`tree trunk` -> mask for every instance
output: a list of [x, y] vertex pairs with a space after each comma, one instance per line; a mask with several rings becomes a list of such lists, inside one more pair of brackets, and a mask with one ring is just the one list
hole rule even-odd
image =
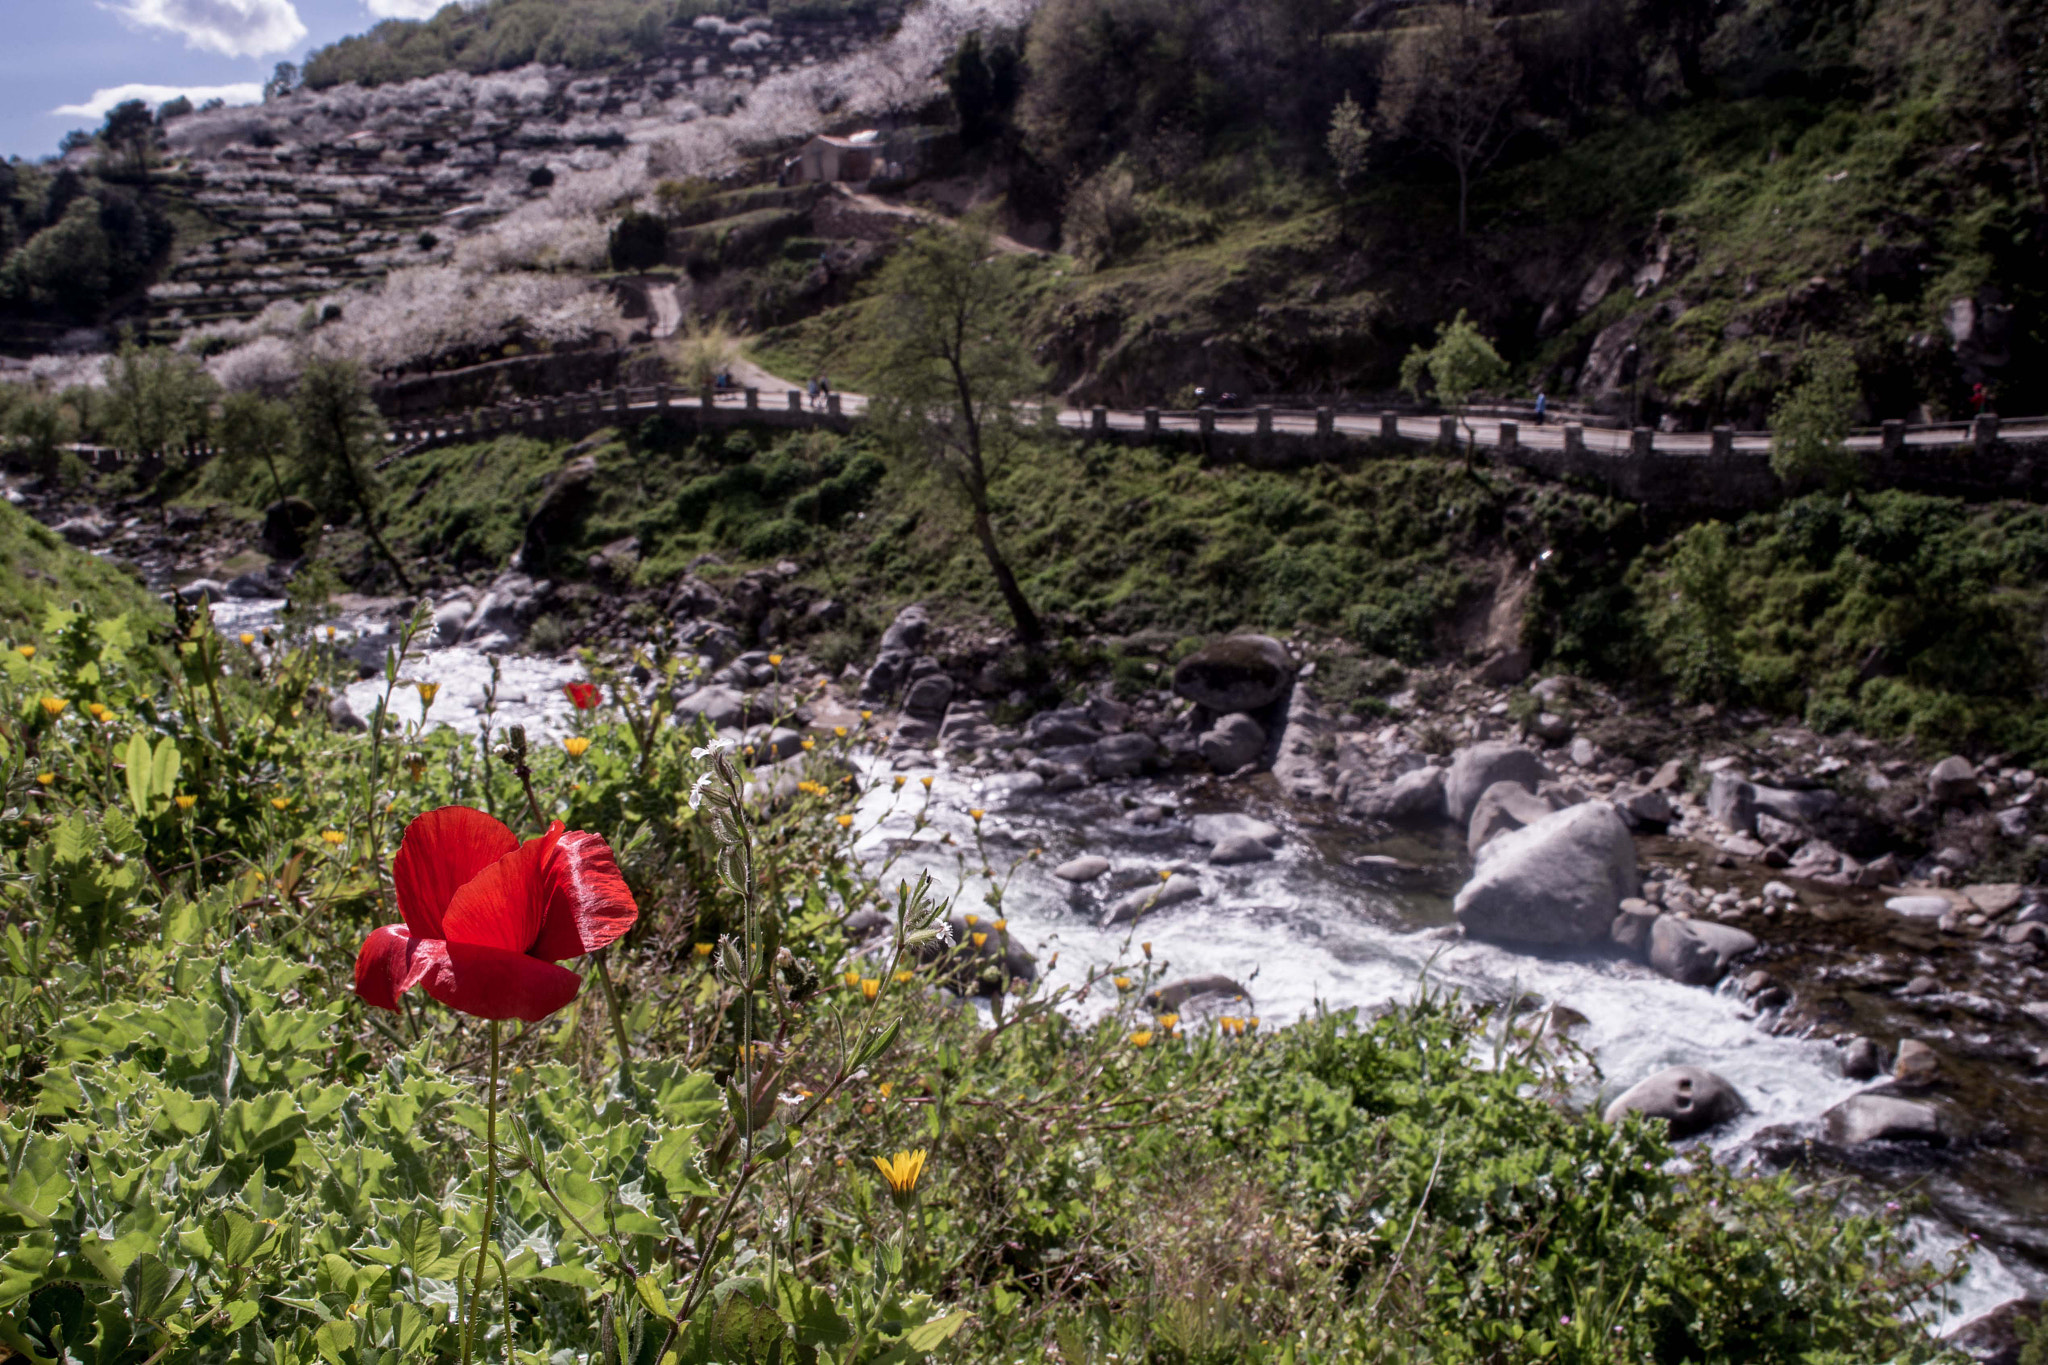
[[337, 421], [335, 434], [339, 445], [339, 454], [348, 484], [366, 533], [376, 549], [393, 570], [403, 591], [410, 596], [414, 589], [404, 568], [383, 538], [367, 490], [355, 466], [346, 427]]
[[977, 500], [973, 514], [974, 529], [1002, 596], [1015, 622], [1020, 639], [1027, 645], [1035, 645], [1043, 641], [1043, 626], [1021, 591], [1012, 571], [998, 548], [986, 506]]

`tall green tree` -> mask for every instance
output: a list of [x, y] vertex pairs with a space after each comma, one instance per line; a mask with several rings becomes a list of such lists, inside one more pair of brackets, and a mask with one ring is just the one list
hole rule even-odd
[[1837, 493], [1855, 484], [1861, 469], [1846, 445], [1861, 389], [1854, 354], [1844, 342], [1829, 337], [1809, 346], [1800, 363], [1800, 381], [1779, 397], [1771, 412], [1771, 469], [1787, 487], [1800, 492], [1821, 485]]
[[218, 454], [213, 468], [217, 485], [232, 495], [244, 490], [258, 465], [267, 473], [272, 500], [285, 497], [283, 469], [289, 467], [297, 447], [298, 433], [289, 404], [250, 392], [230, 395], [223, 404], [218, 426]]
[[194, 356], [164, 348], [143, 348], [130, 339], [125, 340], [107, 368], [107, 392], [101, 413], [107, 439], [120, 448], [141, 453], [167, 453], [204, 438], [209, 428], [211, 408], [218, 395], [218, 385]]
[[406, 593], [414, 591], [409, 575], [384, 538], [382, 522], [382, 488], [375, 469], [385, 425], [372, 402], [368, 381], [360, 365], [350, 360], [314, 360], [303, 369], [293, 400], [302, 468], [316, 506], [333, 521], [357, 520]]
[[933, 225], [908, 238], [876, 281], [878, 350], [868, 374], [877, 424], [894, 450], [928, 461], [959, 494], [997, 587], [1024, 642], [1034, 645], [1044, 638], [1043, 626], [1021, 589], [997, 539], [990, 493], [991, 476], [1023, 439], [1017, 409], [1019, 401], [1037, 392], [1041, 377], [1012, 318], [1010, 305], [1018, 284], [1015, 258], [997, 253], [989, 214], [970, 215], [959, 226]]
[[1467, 434], [1466, 463], [1469, 469], [1476, 449], [1476, 433], [1467, 416], [1470, 403], [1477, 393], [1500, 386], [1506, 380], [1508, 367], [1491, 342], [1462, 309], [1452, 322], [1439, 324], [1434, 345], [1427, 348], [1417, 346], [1404, 358], [1401, 371], [1401, 384], [1419, 399], [1432, 390], [1439, 404], [1452, 413]]

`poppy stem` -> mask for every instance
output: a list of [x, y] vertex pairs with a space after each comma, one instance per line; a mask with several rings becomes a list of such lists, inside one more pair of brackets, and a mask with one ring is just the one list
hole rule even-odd
[[620, 1089], [630, 1095], [634, 1090], [631, 1068], [629, 1043], [619, 998], [609, 972], [606, 958], [607, 950], [601, 947], [591, 955], [602, 985], [612, 1024], [619, 1055]]
[[483, 1301], [485, 1267], [489, 1258], [493, 1239], [496, 1191], [496, 1129], [500, 1060], [500, 1023], [493, 1018], [489, 1023], [490, 1066], [487, 1099], [487, 1148], [484, 1223], [474, 1286], [470, 1297], [471, 1313], [463, 1334], [462, 1365], [470, 1363]]

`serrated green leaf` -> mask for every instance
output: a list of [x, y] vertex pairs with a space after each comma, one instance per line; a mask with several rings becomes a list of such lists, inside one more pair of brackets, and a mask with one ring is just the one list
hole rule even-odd
[[636, 1279], [635, 1288], [638, 1298], [649, 1313], [664, 1323], [672, 1324], [677, 1320], [661, 1285], [650, 1275], [643, 1274]]

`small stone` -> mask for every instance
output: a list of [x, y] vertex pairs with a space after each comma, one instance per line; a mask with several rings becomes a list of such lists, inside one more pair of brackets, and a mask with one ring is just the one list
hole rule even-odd
[[1662, 764], [1647, 784], [1649, 789], [1655, 791], [1671, 791], [1679, 789], [1682, 785], [1684, 776], [1684, 760], [1673, 758]]
[[1561, 743], [1572, 737], [1573, 727], [1569, 720], [1552, 712], [1545, 711], [1538, 714], [1528, 725], [1529, 733], [1547, 743]]
[[1989, 916], [2002, 915], [2019, 904], [2024, 889], [2019, 883], [1997, 883], [1993, 884], [1971, 884], [1962, 888], [1961, 894], [1981, 912]]
[[2012, 806], [2000, 810], [1994, 814], [1994, 820], [2003, 836], [2008, 839], [2016, 841], [2025, 839], [2029, 832], [2028, 810], [2024, 807]]
[[2039, 921], [2029, 921], [2007, 926], [2001, 932], [2002, 940], [2009, 945], [2016, 946], [2029, 943], [2048, 945], [2048, 926]]
[[1247, 834], [1234, 834], [1219, 840], [1210, 853], [1209, 861], [1216, 865], [1232, 865], [1273, 860], [1273, 850], [1262, 841]]
[[1897, 993], [1901, 996], [1910, 998], [1938, 994], [1941, 990], [1940, 983], [1931, 975], [1921, 974], [1914, 977]]
[[1087, 855], [1064, 862], [1052, 870], [1054, 876], [1066, 881], [1079, 884], [1095, 880], [1110, 870], [1111, 863], [1108, 858], [1097, 855]]
[[1904, 1085], [1922, 1086], [1931, 1084], [1940, 1077], [1941, 1063], [1939, 1054], [1927, 1044], [1916, 1039], [1905, 1039], [1900, 1042], [1892, 1073], [1895, 1080]]
[[1946, 897], [1930, 895], [1905, 895], [1888, 899], [1885, 903], [1886, 908], [1892, 912], [1909, 918], [1924, 919], [1938, 919], [1950, 911], [1953, 903]]
[[1570, 759], [1575, 766], [1584, 769], [1592, 768], [1599, 760], [1599, 750], [1590, 739], [1580, 735], [1572, 740], [1569, 750]]
[[1874, 1041], [1866, 1037], [1852, 1035], [1846, 1042], [1842, 1057], [1842, 1072], [1845, 1077], [1852, 1080], [1867, 1080], [1873, 1078], [1883, 1069], [1882, 1051]]
[[1610, 930], [1610, 939], [1615, 945], [1639, 959], [1646, 951], [1652, 927], [1661, 913], [1657, 907], [1641, 899], [1632, 897], [1623, 900]]
[[1937, 802], [1945, 804], [1959, 804], [1980, 795], [1976, 770], [1968, 760], [1960, 756], [1953, 755], [1944, 759], [1929, 772], [1927, 783], [1929, 795]]
[[1766, 883], [1762, 889], [1762, 896], [1769, 901], [1796, 902], [1799, 898], [1798, 891], [1781, 881], [1773, 880]]

